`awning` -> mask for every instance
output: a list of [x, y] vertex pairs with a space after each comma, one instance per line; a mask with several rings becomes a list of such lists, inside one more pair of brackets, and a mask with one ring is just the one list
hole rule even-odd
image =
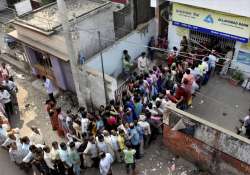
[[[66, 49], [64, 41], [61, 40], [61, 37], [60, 39], [55, 37], [43, 37], [42, 39], [37, 37], [31, 32], [29, 36], [30, 37], [23, 36], [25, 35], [21, 35], [16, 31], [18, 30], [15, 30], [7, 34], [9, 35], [17, 40], [22, 42], [31, 47], [35, 48], [52, 55], [64, 61], [69, 61], [69, 59], [66, 53], [67, 49]], [[31, 39], [33, 38], [36, 38], [36, 40]], [[54, 46], [55, 47], [50, 47], [50, 46]]]

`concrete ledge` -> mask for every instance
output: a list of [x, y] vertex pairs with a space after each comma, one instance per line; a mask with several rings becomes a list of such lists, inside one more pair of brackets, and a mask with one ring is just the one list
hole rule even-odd
[[201, 118], [192, 114], [181, 110], [172, 106], [168, 106], [168, 110], [169, 109], [177, 114], [184, 116], [190, 119], [205, 125], [210, 127], [211, 128], [212, 128], [226, 134], [231, 136], [250, 145], [250, 140], [231, 131], [217, 125]]
[[200, 169], [208, 171], [213, 174], [218, 175], [223, 175], [221, 174], [230, 175], [245, 175], [250, 174], [250, 165], [237, 159], [234, 157], [216, 149], [214, 147], [210, 146], [203, 142], [193, 137], [178, 131], [173, 131], [168, 125], [164, 124], [163, 136], [164, 140], [163, 139], [164, 144], [169, 150], [177, 155], [182, 157], [198, 166]]
[[17, 60], [10, 56], [6, 54], [1, 54], [0, 57], [1, 60], [13, 66], [19, 70], [23, 72], [28, 74], [29, 72], [30, 74], [30, 69], [28, 68], [28, 64], [25, 63], [21, 61]]
[[240, 136], [233, 132], [223, 128], [217, 125], [200, 118], [187, 112], [183, 111], [171, 106], [168, 106], [164, 113], [164, 144], [173, 152], [189, 160], [198, 165], [203, 169], [210, 171], [213, 174], [220, 174], [241, 175], [250, 174], [250, 156], [249, 152], [250, 148], [250, 140], [241, 136]]

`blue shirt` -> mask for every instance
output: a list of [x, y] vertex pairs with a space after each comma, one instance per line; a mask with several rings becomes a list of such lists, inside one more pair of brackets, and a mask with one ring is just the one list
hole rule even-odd
[[142, 127], [138, 125], [134, 127], [136, 128], [136, 129], [139, 134], [139, 139], [142, 140], [143, 140], [144, 131]]
[[130, 140], [132, 145], [138, 145], [140, 142], [140, 136], [136, 128], [134, 126], [134, 128], [129, 130], [129, 135], [130, 133], [131, 139]]
[[126, 123], [132, 123], [133, 121], [133, 116], [131, 112], [131, 115], [125, 115], [124, 119]]
[[96, 126], [97, 130], [101, 129], [105, 126], [104, 125], [102, 118], [101, 120], [96, 121]]
[[134, 104], [135, 108], [135, 118], [136, 116], [135, 120], [137, 120], [142, 111], [143, 107], [143, 105], [139, 102], [140, 103], [136, 103]]
[[71, 167], [72, 165], [71, 159], [70, 159], [68, 151], [66, 150], [59, 149], [59, 156], [62, 161], [63, 162], [64, 162], [69, 166]]

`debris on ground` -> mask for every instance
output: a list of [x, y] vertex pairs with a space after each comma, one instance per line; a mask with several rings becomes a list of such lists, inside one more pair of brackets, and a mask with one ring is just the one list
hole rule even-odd
[[204, 102], [202, 99], [199, 104], [203, 104]]

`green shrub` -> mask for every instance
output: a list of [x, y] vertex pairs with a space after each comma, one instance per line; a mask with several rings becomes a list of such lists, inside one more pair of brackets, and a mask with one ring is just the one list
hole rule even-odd
[[240, 81], [243, 81], [244, 80], [244, 76], [242, 72], [240, 70], [236, 69], [233, 73], [232, 75], [232, 79]]

